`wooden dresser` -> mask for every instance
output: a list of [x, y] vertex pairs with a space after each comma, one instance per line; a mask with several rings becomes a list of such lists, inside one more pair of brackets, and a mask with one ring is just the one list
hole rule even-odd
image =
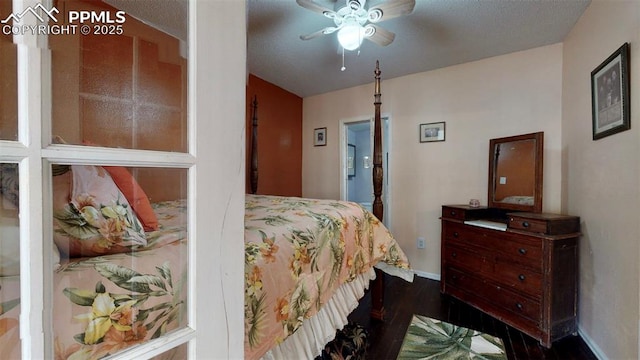
[[514, 213], [499, 209], [482, 207], [474, 208], [464, 205], [444, 205], [442, 209], [441, 272], [441, 292], [459, 299], [516, 328], [538, 340], [546, 347], [550, 347], [553, 341], [576, 332], [578, 264], [579, 217], [539, 213]]

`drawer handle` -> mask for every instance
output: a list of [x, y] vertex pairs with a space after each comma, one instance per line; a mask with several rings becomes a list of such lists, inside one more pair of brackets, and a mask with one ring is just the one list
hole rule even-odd
[[527, 228], [531, 225], [526, 221], [524, 221], [523, 223], [522, 221], [522, 226], [525, 228]]
[[523, 274], [520, 274], [518, 277], [518, 278], [520, 281], [524, 281], [526, 278], [527, 277]]
[[523, 310], [523, 305], [520, 303], [516, 303], [516, 307], [520, 310]]
[[458, 232], [454, 232], [453, 235], [456, 239], [457, 238], [459, 237], [459, 233]]
[[450, 211], [450, 215], [453, 216], [457, 215], [456, 214], [456, 211], [452, 211], [454, 210]]
[[527, 252], [528, 251], [524, 248], [520, 248], [518, 251], [520, 254], [525, 255]]

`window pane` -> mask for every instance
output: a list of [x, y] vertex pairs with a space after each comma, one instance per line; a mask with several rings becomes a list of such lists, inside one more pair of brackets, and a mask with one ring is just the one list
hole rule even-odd
[[151, 358], [151, 360], [182, 360], [188, 358], [188, 344], [186, 343], [167, 351], [164, 353], [155, 357]]
[[20, 279], [19, 275], [20, 255], [19, 251], [20, 245], [18, 209], [18, 169], [17, 164], [0, 163], [0, 349], [1, 357], [13, 359], [20, 357], [19, 317], [20, 313]]
[[[16, 47], [13, 43], [13, 35], [6, 35], [4, 31], [0, 34], [0, 133], [0, 140], [18, 140], [17, 123], [17, 51]], [[0, 1], [0, 16], [5, 16], [12, 13], [12, 1]]]
[[[60, 136], [68, 143], [112, 147], [183, 152], [187, 152], [187, 128], [186, 124], [187, 108], [187, 72], [186, 51], [178, 38], [180, 31], [174, 31], [174, 36], [159, 30], [176, 26], [186, 29], [186, 9], [181, 8], [181, 2], [171, 1], [159, 1], [153, 7], [173, 5], [184, 11], [184, 20], [174, 17], [169, 25], [163, 22], [167, 19], [154, 20], [150, 6], [133, 6], [138, 12], [137, 17], [144, 19], [145, 23], [102, 2], [75, 1], [59, 1], [57, 7], [63, 14], [73, 10], [83, 10], [111, 14], [112, 24], [85, 23], [90, 34], [82, 35], [79, 26], [75, 34], [50, 35], [50, 45], [52, 53], [52, 100], [53, 134]], [[66, 16], [67, 25], [81, 25]], [[117, 23], [118, 19], [123, 19], [123, 23]]]
[[86, 355], [90, 358], [99, 358], [158, 337], [187, 325], [187, 195], [187, 169], [133, 168], [81, 165], [53, 165], [53, 217], [54, 241], [61, 255], [60, 266], [54, 273], [53, 307], [53, 326], [56, 357], [66, 358], [72, 355]]

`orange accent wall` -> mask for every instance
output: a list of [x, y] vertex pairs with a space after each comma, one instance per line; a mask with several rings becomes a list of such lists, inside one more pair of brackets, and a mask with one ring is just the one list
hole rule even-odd
[[251, 105], [255, 95], [258, 103], [257, 109], [258, 127], [258, 183], [257, 194], [262, 194], [288, 196], [302, 196], [302, 98], [251, 74], [250, 73], [246, 93], [246, 119], [247, 141], [246, 192], [250, 194], [250, 160], [253, 110]]
[[[71, 144], [93, 144], [110, 147], [183, 152], [187, 152], [187, 61], [181, 54], [179, 40], [127, 15], [122, 35], [98, 35], [64, 34], [49, 36], [52, 64], [52, 132]], [[187, 188], [186, 169], [137, 168], [130, 170], [147, 194], [152, 202], [185, 198]], [[71, 10], [108, 11], [112, 14], [117, 10], [102, 2], [85, 0], [56, 0], [55, 5], [61, 14]]]
[[[17, 127], [18, 123], [17, 82], [17, 47], [13, 42], [13, 36], [0, 33], [0, 79], [2, 79], [0, 86], [0, 140], [18, 140], [18, 131]], [[8, 14], [12, 13], [12, 1], [0, 1], [0, 16], [4, 17]]]

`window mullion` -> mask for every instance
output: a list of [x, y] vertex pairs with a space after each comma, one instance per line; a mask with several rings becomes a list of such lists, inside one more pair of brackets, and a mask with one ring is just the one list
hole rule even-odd
[[[22, 357], [26, 359], [37, 358], [44, 358], [43, 305], [44, 293], [43, 268], [43, 221], [42, 188], [43, 180], [41, 154], [41, 62], [42, 58], [41, 50], [30, 41], [18, 42], [18, 67], [19, 139], [27, 148], [27, 157], [19, 163], [20, 179], [19, 183], [20, 193], [20, 206], [21, 272], [21, 303], [20, 328], [22, 343]], [[20, 36], [26, 38], [26, 34]]]
[[[20, 215], [20, 332], [22, 352], [22, 359], [51, 358], [52, 352], [46, 350], [46, 340], [49, 332], [45, 332], [45, 308], [44, 303], [51, 285], [46, 283], [44, 277], [44, 256], [50, 255], [50, 251], [45, 252], [43, 247], [44, 215], [51, 210], [43, 208], [43, 165], [42, 161], [43, 81], [44, 75], [50, 73], [50, 69], [44, 69], [46, 38], [26, 32], [13, 36], [17, 49], [18, 111], [18, 140], [22, 145], [13, 146], [17, 156], [22, 155], [19, 163]], [[22, 13], [25, 9], [41, 4], [45, 6], [50, 5], [48, 1], [22, 0], [13, 0], [13, 13]], [[23, 17], [20, 25], [37, 25], [36, 17]]]

